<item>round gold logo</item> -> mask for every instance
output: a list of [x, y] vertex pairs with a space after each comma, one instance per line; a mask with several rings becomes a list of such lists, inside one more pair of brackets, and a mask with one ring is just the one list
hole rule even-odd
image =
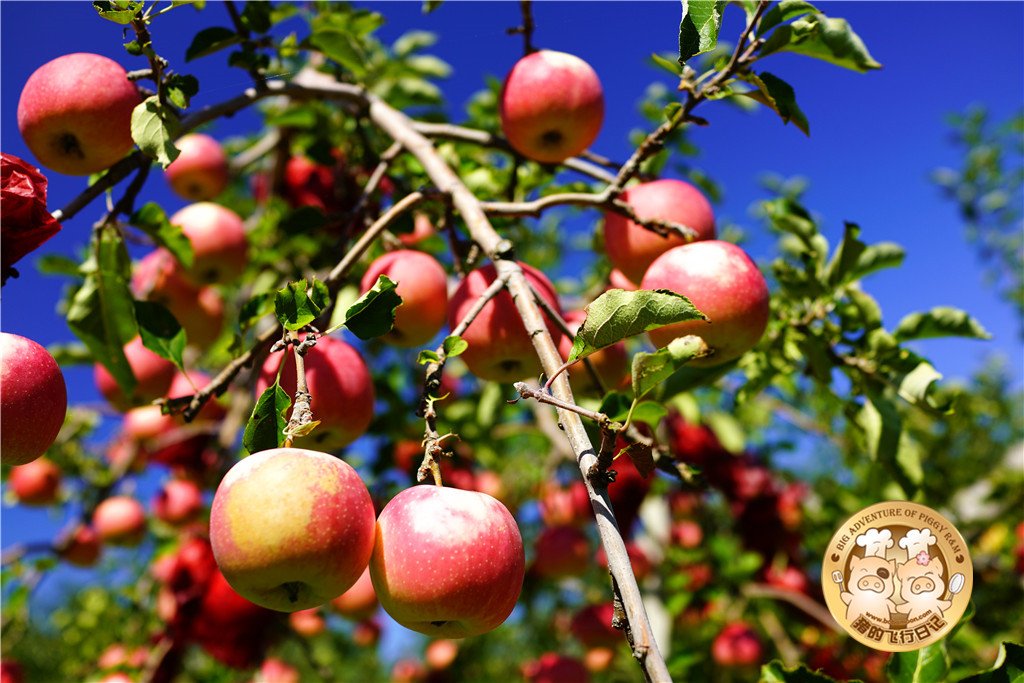
[[973, 585], [973, 570], [966, 543], [950, 522], [932, 509], [920, 504], [902, 501], [890, 501], [872, 505], [851, 516], [834, 535], [826, 550], [822, 570], [822, 585], [827, 606], [840, 625], [858, 641], [875, 649], [891, 652], [916, 650], [940, 639], [958, 622], [968, 605]]

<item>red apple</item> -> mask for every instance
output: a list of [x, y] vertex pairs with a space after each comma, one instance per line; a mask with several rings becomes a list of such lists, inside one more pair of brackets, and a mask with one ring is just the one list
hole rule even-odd
[[[541, 364], [510, 293], [504, 289], [486, 304], [461, 336], [470, 345], [460, 356], [473, 374], [484, 381], [511, 382], [541, 374]], [[449, 329], [454, 330], [490, 284], [497, 279], [495, 265], [489, 264], [471, 271], [460, 283], [450, 300], [448, 315]], [[553, 286], [544, 274], [528, 265], [520, 263], [528, 282], [551, 307], [560, 312], [557, 295]], [[559, 328], [545, 316], [548, 329], [557, 343], [561, 336]]]
[[647, 335], [657, 348], [665, 347], [675, 338], [686, 335], [698, 335], [705, 340], [713, 353], [708, 357], [692, 361], [691, 365], [699, 367], [715, 366], [738, 358], [757, 344], [766, 328], [770, 310], [770, 299], [767, 283], [761, 271], [740, 247], [727, 242], [710, 240], [674, 247], [657, 258], [648, 269], [642, 280], [642, 289], [667, 289], [686, 296], [711, 322], [700, 320], [677, 323], [652, 330]]
[[[629, 359], [624, 342], [620, 342], [592, 353], [588, 358], [606, 391], [613, 391], [623, 387], [629, 378]], [[568, 369], [572, 392], [583, 394], [595, 393], [597, 389], [589, 370], [585, 366], [584, 362], [580, 361]], [[587, 313], [581, 309], [565, 313], [564, 318], [570, 330], [575, 334], [586, 318]], [[573, 347], [573, 337], [563, 336], [559, 342], [559, 351], [563, 359], [568, 359]]]
[[0, 457], [3, 465], [23, 465], [43, 455], [54, 442], [63, 424], [67, 409], [67, 395], [65, 381], [58, 364], [45, 348], [30, 339], [10, 333], [0, 333]]
[[340, 212], [340, 203], [336, 195], [335, 171], [331, 168], [315, 162], [303, 156], [293, 156], [287, 160], [284, 172], [284, 181], [286, 197], [292, 207], [315, 206], [327, 214]]
[[327, 454], [296, 448], [277, 448], [253, 454], [232, 466], [219, 485], [211, 508], [210, 529], [212, 547], [220, 570], [235, 590], [254, 603], [285, 613], [322, 605], [352, 587], [368, 564], [374, 541], [374, 508], [367, 488], [353, 468], [341, 460]]
[[587, 490], [583, 482], [575, 480], [565, 487], [552, 483], [546, 483], [542, 485], [541, 493], [538, 499], [540, 514], [543, 522], [548, 526], [556, 526], [567, 525], [582, 526], [589, 523], [593, 517], [592, 508]]
[[379, 624], [376, 620], [372, 619], [358, 623], [353, 629], [352, 634], [352, 639], [353, 643], [360, 647], [374, 647], [379, 642], [381, 634], [381, 628]]
[[97, 562], [102, 550], [101, 542], [98, 534], [91, 526], [79, 525], [65, 538], [55, 544], [61, 558], [74, 565], [82, 567], [91, 567]]
[[294, 612], [289, 615], [289, 625], [294, 631], [300, 635], [308, 638], [318, 635], [326, 630], [326, 621], [319, 608], [312, 608], [305, 610], [301, 610]]
[[376, 539], [370, 564], [371, 578], [380, 604], [393, 619], [407, 628], [433, 637], [462, 638], [486, 633], [500, 625], [511, 613], [518, 599], [525, 574], [525, 560], [522, 540], [515, 519], [500, 502], [486, 494], [430, 485], [419, 485], [403, 490], [387, 504], [377, 520]]
[[331, 606], [343, 617], [359, 622], [367, 620], [374, 615], [379, 605], [370, 575], [369, 566], [367, 566], [354, 584], [344, 592], [330, 601]]
[[505, 79], [499, 101], [499, 112], [503, 131], [511, 146], [522, 155], [543, 163], [559, 163], [586, 150], [598, 136], [604, 119], [604, 99], [600, 80], [588, 63], [576, 56], [557, 51], [541, 50], [524, 57], [517, 62]]
[[238, 594], [228, 583], [221, 572], [214, 568], [199, 601], [198, 611], [190, 625], [190, 635], [206, 652], [225, 665], [238, 669], [253, 667], [260, 659], [266, 650], [267, 630], [273, 620], [274, 613], [247, 600]]
[[165, 178], [174, 192], [184, 199], [197, 202], [210, 200], [218, 196], [227, 186], [229, 179], [228, 159], [220, 143], [210, 136], [200, 133], [191, 133], [181, 137], [174, 143], [180, 151], [179, 155], [165, 170]]
[[420, 683], [426, 681], [428, 676], [428, 671], [424, 663], [417, 659], [406, 657], [396, 661], [392, 667], [389, 679], [390, 683]]
[[268, 658], [263, 661], [252, 683], [300, 683], [301, 679], [299, 670], [280, 659], [274, 658]]
[[617, 268], [611, 270], [609, 274], [609, 288], [618, 289], [622, 289], [628, 291], [635, 291], [640, 287], [634, 282], [625, 276], [623, 272]]
[[104, 56], [87, 53], [74, 53], [59, 57], [38, 68], [29, 78], [22, 90], [17, 109], [18, 127], [27, 145], [41, 165], [60, 173], [71, 175], [87, 175], [104, 171], [125, 156], [135, 146], [131, 133], [132, 110], [141, 102], [138, 90], [118, 63]]
[[752, 667], [760, 664], [764, 653], [764, 648], [759, 637], [748, 625], [740, 622], [734, 622], [726, 625], [713, 641], [711, 650], [713, 659], [720, 665], [726, 667]]
[[458, 654], [459, 645], [454, 639], [433, 639], [426, 647], [424, 653], [424, 660], [430, 670], [437, 671], [442, 671], [448, 669], [454, 661]]
[[[363, 434], [368, 428], [373, 416], [375, 394], [371, 374], [358, 350], [336, 337], [321, 337], [305, 355], [304, 366], [308, 390], [312, 396], [311, 405], [314, 419], [321, 422], [308, 436], [297, 438], [296, 444], [327, 451], [343, 448]], [[285, 352], [272, 354], [266, 359], [256, 386], [256, 397], [275, 381], [280, 363], [284, 363], [280, 380], [281, 386], [294, 402], [296, 387], [296, 373], [293, 350], [290, 346]]]
[[406, 247], [412, 247], [435, 234], [435, 229], [429, 217], [424, 214], [418, 213], [413, 216], [414, 224], [412, 233], [403, 233], [397, 235], [399, 241]]
[[94, 364], [94, 380], [98, 390], [116, 409], [123, 412], [134, 406], [149, 403], [166, 395], [176, 372], [175, 365], [144, 346], [141, 336], [137, 336], [124, 347], [124, 354], [137, 381], [132, 397], [126, 397], [115, 379], [105, 367], [98, 362]]
[[93, 512], [92, 523], [101, 541], [114, 545], [130, 547], [138, 545], [146, 535], [147, 523], [144, 509], [139, 501], [129, 496], [119, 495], [104, 499]]
[[703, 533], [702, 529], [698, 523], [692, 520], [681, 520], [674, 523], [670, 530], [670, 535], [673, 543], [683, 548], [690, 549], [698, 547], [701, 543], [703, 539]]
[[0, 662], [0, 683], [24, 683], [24, 671], [21, 663], [11, 659], [2, 659]]
[[575, 657], [549, 652], [541, 655], [539, 659], [528, 662], [523, 667], [523, 673], [526, 680], [530, 683], [589, 683], [590, 679], [589, 673], [580, 660]]
[[396, 309], [393, 329], [381, 339], [396, 346], [406, 348], [422, 346], [434, 338], [444, 325], [447, 313], [447, 275], [442, 265], [433, 257], [425, 253], [411, 250], [396, 250], [380, 256], [371, 263], [361, 281], [361, 292], [365, 293], [371, 289], [381, 274], [397, 283], [396, 292], [403, 300], [401, 305]]
[[201, 285], [217, 283], [221, 284], [233, 282], [244, 272], [248, 264], [248, 242], [244, 225], [240, 216], [230, 209], [215, 203], [206, 201], [187, 205], [170, 217], [170, 224], [181, 227], [184, 235], [189, 238], [193, 248], [194, 260], [192, 266], [186, 270], [187, 277], [197, 284]]
[[45, 457], [41, 457], [24, 465], [13, 467], [10, 472], [9, 484], [12, 491], [21, 504], [32, 506], [44, 506], [56, 501], [61, 481], [61, 469], [57, 464]]
[[158, 249], [146, 255], [135, 267], [132, 278], [131, 287], [134, 295], [138, 298], [160, 303], [166, 307], [185, 330], [189, 344], [202, 348], [208, 347], [219, 337], [223, 326], [224, 304], [218, 292], [210, 287], [198, 287], [187, 278], [183, 268], [167, 250]]
[[547, 527], [542, 530], [535, 543], [535, 555], [531, 571], [539, 576], [550, 579], [558, 579], [575, 576], [582, 576], [590, 565], [591, 554], [589, 541], [582, 530], [574, 526], [561, 526], [557, 527]]
[[[698, 189], [686, 182], [674, 179], [661, 179], [629, 187], [619, 198], [630, 205], [639, 218], [671, 221], [693, 229], [697, 234], [690, 242], [715, 239], [716, 233], [714, 213], [709, 202]], [[640, 282], [649, 266], [658, 256], [672, 248], [688, 243], [687, 238], [674, 234], [664, 237], [637, 224], [621, 214], [606, 211], [604, 223], [604, 248], [612, 263], [629, 281]]]
[[199, 516], [204, 506], [201, 489], [194, 481], [186, 479], [172, 479], [165, 482], [162, 488], [152, 499], [151, 506], [153, 514], [157, 519], [172, 525], [180, 525], [193, 520]]
[[614, 614], [614, 606], [611, 602], [588, 605], [582, 608], [573, 617], [570, 628], [573, 634], [587, 649], [600, 647], [609, 648], [616, 648], [625, 640], [624, 632], [612, 626]]

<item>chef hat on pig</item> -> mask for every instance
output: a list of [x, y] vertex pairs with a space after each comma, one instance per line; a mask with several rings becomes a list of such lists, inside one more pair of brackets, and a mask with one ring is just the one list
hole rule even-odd
[[917, 557], [922, 553], [929, 555], [929, 546], [936, 545], [937, 539], [928, 528], [908, 530], [904, 536], [899, 542], [900, 547], [906, 549], [909, 558]]
[[891, 531], [887, 529], [869, 529], [863, 534], [859, 535], [856, 539], [857, 545], [865, 548], [864, 557], [874, 556], [885, 559], [886, 550], [894, 545], [892, 537]]

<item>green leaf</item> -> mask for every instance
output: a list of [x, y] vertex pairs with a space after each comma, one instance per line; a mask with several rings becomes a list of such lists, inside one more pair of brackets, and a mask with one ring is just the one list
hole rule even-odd
[[831, 260], [825, 270], [825, 278], [829, 285], [835, 287], [847, 281], [847, 277], [853, 272], [862, 254], [867, 246], [857, 238], [861, 230], [855, 223], [845, 222], [844, 235]]
[[1021, 644], [1010, 642], [1003, 642], [993, 668], [989, 670], [963, 679], [960, 683], [1024, 683], [1024, 648]]
[[701, 338], [692, 335], [688, 335], [674, 340], [665, 347], [654, 353], [639, 352], [634, 356], [632, 366], [632, 385], [634, 397], [639, 399], [693, 359], [706, 356], [709, 348]]
[[[929, 362], [922, 361], [910, 372], [903, 377], [899, 384], [898, 392], [900, 396], [910, 403], [940, 407], [933, 405], [929, 399], [929, 394], [934, 383], [943, 377]], [[949, 406], [942, 406], [943, 410]]]
[[645, 479], [654, 472], [656, 468], [653, 456], [653, 450], [651, 446], [647, 444], [637, 442], [628, 444], [625, 448], [621, 449], [617, 457], [628, 456], [632, 461], [639, 474]]
[[131, 127], [132, 137], [144, 154], [155, 159], [165, 168], [181, 153], [172, 142], [180, 135], [181, 124], [174, 112], [159, 103], [158, 97], [155, 95], [148, 98], [134, 108], [131, 119]]
[[882, 68], [880, 64], [872, 58], [863, 42], [844, 19], [831, 18], [819, 13], [800, 18], [791, 24], [779, 26], [767, 39], [759, 52], [762, 57], [776, 52], [787, 51], [820, 59], [842, 67], [862, 72]]
[[756, 37], [761, 37], [773, 28], [780, 24], [808, 13], [819, 11], [812, 5], [802, 0], [781, 0], [764, 14], [755, 32]]
[[433, 45], [437, 42], [438, 38], [436, 34], [430, 32], [417, 30], [412, 30], [405, 33], [396, 40], [392, 45], [392, 51], [396, 57], [402, 58], [412, 53]]
[[186, 344], [186, 333], [170, 311], [160, 303], [135, 300], [133, 304], [135, 317], [138, 325], [144, 347], [175, 364], [178, 369], [184, 372], [183, 355]]
[[912, 313], [904, 317], [899, 323], [893, 334], [898, 341], [903, 341], [950, 336], [955, 336], [980, 339], [990, 339], [990, 335], [977, 320], [964, 311], [950, 307], [935, 307], [929, 311]]
[[190, 46], [186, 51], [185, 62], [191, 61], [197, 58], [206, 56], [241, 42], [241, 38], [233, 29], [216, 26], [201, 30], [195, 35]]
[[598, 350], [628, 338], [665, 325], [686, 321], [707, 319], [685, 296], [666, 290], [642, 290], [632, 291], [613, 289], [602, 294], [585, 308], [587, 315], [577, 331], [568, 361], [573, 362], [585, 357]]
[[424, 0], [422, 9], [423, 13], [430, 13], [434, 11], [441, 6], [443, 0]]
[[248, 29], [253, 32], [262, 34], [270, 30], [272, 23], [271, 19], [272, 3], [266, 2], [254, 2], [250, 1], [245, 3], [245, 7], [240, 17], [241, 23]]
[[943, 639], [916, 650], [894, 653], [887, 662], [885, 670], [891, 683], [931, 683], [937, 681], [944, 681], [949, 671], [949, 660], [945, 640]]
[[[290, 282], [287, 286], [276, 293], [275, 302], [275, 313], [279, 321], [285, 329], [295, 331], [313, 322], [322, 312], [322, 306], [313, 301], [307, 293], [308, 286], [307, 281], [304, 279], [297, 282]], [[313, 291], [316, 291], [314, 279]], [[318, 301], [320, 296], [316, 294]]]
[[157, 203], [149, 202], [133, 213], [128, 220], [129, 224], [141, 230], [151, 238], [157, 245], [166, 249], [186, 268], [190, 268], [194, 261], [194, 254], [191, 242], [179, 226], [172, 225], [164, 210]]
[[142, 2], [123, 0], [114, 0], [108, 1], [98, 0], [94, 0], [93, 5], [100, 16], [115, 23], [123, 25], [130, 24], [137, 12], [143, 8], [144, 3]]
[[243, 333], [252, 327], [259, 319], [273, 311], [277, 294], [274, 292], [263, 292], [252, 297], [242, 305], [239, 315], [239, 328]]
[[809, 124], [804, 114], [796, 103], [794, 90], [788, 83], [767, 72], [763, 72], [759, 75], [749, 72], [741, 77], [759, 89], [739, 94], [761, 103], [775, 111], [785, 123], [793, 123], [800, 131], [809, 137]]
[[59, 275], [75, 277], [80, 277], [81, 274], [78, 262], [66, 256], [57, 254], [47, 254], [37, 259], [36, 266], [39, 272], [46, 275]]
[[311, 23], [312, 33], [303, 43], [315, 48], [327, 57], [337, 62], [359, 79], [366, 75], [367, 56], [357, 34], [352, 28], [350, 18], [340, 14], [320, 14]]
[[804, 665], [800, 665], [791, 669], [786, 669], [781, 661], [776, 660], [762, 666], [759, 680], [763, 683], [835, 683], [835, 679], [821, 673], [812, 671]]
[[[444, 340], [442, 344], [442, 348], [445, 358], [449, 358], [457, 356], [463, 353], [468, 347], [468, 343], [457, 335], [449, 335]], [[421, 350], [417, 359], [417, 363], [424, 365], [434, 362], [439, 362], [442, 358], [437, 352], [430, 350]]]
[[246, 425], [243, 435], [243, 446], [250, 454], [279, 447], [284, 441], [283, 431], [287, 425], [286, 415], [291, 405], [291, 399], [276, 381], [261, 394]]
[[171, 102], [178, 107], [184, 109], [189, 107], [191, 98], [197, 94], [199, 90], [199, 84], [198, 79], [191, 75], [174, 73], [166, 79], [167, 95]]
[[130, 270], [130, 259], [120, 234], [110, 230], [99, 230], [94, 236], [89, 258], [81, 267], [86, 279], [71, 301], [67, 315], [68, 326], [90, 351], [96, 361], [100, 362], [115, 379], [125, 396], [132, 396], [137, 381], [122, 349], [138, 332], [134, 316], [133, 298], [128, 285]]
[[374, 286], [347, 309], [344, 325], [359, 338], [365, 340], [381, 336], [392, 330], [394, 323], [395, 310], [403, 301], [395, 290], [397, 285], [386, 276], [380, 275]]
[[722, 14], [727, 2], [711, 0], [682, 0], [682, 16], [679, 32], [679, 56], [678, 60], [681, 65], [696, 55], [711, 51], [716, 47], [718, 35], [721, 27]]
[[285, 234], [292, 235], [316, 231], [327, 225], [327, 219], [322, 209], [312, 206], [302, 206], [288, 213], [280, 220], [279, 227]]
[[872, 459], [884, 466], [908, 497], [913, 496], [923, 479], [920, 448], [903, 431], [901, 418], [893, 402], [887, 397], [870, 390], [867, 395], [868, 400], [857, 416], [857, 422], [865, 432], [869, 453]]
[[657, 53], [652, 53], [651, 57], [655, 65], [660, 67], [677, 77], [681, 75], [681, 69], [679, 63], [663, 56]]
[[870, 245], [861, 253], [848, 281], [862, 278], [871, 273], [886, 268], [898, 267], [902, 262], [906, 251], [898, 244], [891, 242], [881, 242]]

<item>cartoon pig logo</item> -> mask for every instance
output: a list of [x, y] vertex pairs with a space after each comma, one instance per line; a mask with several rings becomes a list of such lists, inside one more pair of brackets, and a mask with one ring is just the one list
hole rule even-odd
[[905, 602], [896, 609], [907, 614], [908, 623], [911, 623], [930, 612], [939, 615], [951, 606], [952, 601], [942, 599], [947, 589], [942, 579], [943, 565], [939, 557], [930, 557], [925, 550], [911, 558], [896, 570], [901, 584], [900, 595]]
[[840, 592], [840, 597], [847, 606], [847, 618], [850, 622], [862, 615], [870, 614], [877, 621], [885, 621], [889, 619], [890, 612], [895, 611], [895, 604], [891, 598], [895, 591], [896, 561], [874, 556], [868, 556], [861, 558], [854, 556], [850, 558], [849, 591]]

